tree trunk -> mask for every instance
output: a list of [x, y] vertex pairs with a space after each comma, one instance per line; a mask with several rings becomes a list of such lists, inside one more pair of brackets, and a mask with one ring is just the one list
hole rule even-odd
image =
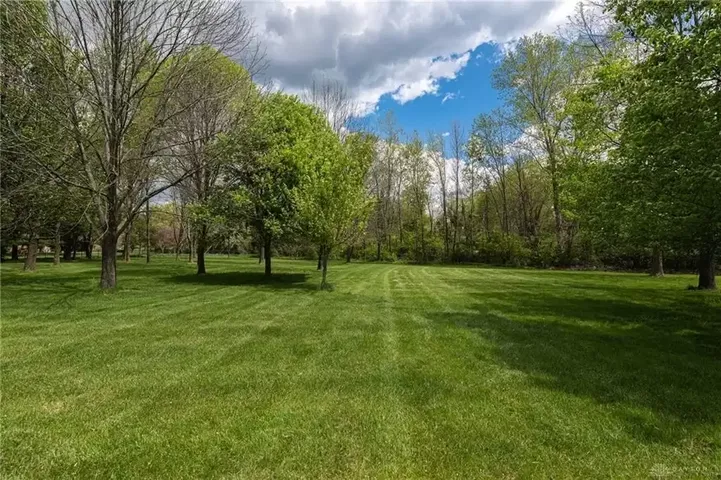
[[[402, 202], [399, 202], [398, 212], [399, 228], [399, 247], [403, 247], [403, 229], [402, 208]], [[401, 187], [399, 185], [399, 191]]]
[[716, 289], [715, 274], [715, 248], [705, 247], [701, 251], [699, 261], [699, 278], [698, 289], [708, 290], [712, 290]]
[[195, 246], [195, 240], [194, 236], [191, 236], [189, 232], [188, 237], [189, 254], [188, 252], [189, 263], [193, 263], [193, 258]]
[[60, 222], [56, 226], [55, 236], [54, 243], [54, 250], [53, 265], [60, 265], [60, 239], [61, 241], [60, 232]]
[[352, 259], [353, 251], [353, 246], [351, 245], [347, 247], [346, 254], [346, 263], [350, 263]]
[[556, 249], [559, 255], [562, 251], [562, 218], [560, 208], [560, 198], [558, 181], [555, 174], [555, 167], [552, 171], [552, 194], [554, 214], [555, 231], [556, 241], [557, 242]]
[[259, 249], [259, 251], [258, 264], [262, 263], [262, 262], [264, 259], [264, 246], [261, 245]]
[[271, 240], [266, 238], [264, 246], [265, 269], [265, 276], [267, 277], [271, 276], [272, 271], [271, 270]]
[[327, 275], [328, 259], [330, 250], [327, 246], [322, 248], [323, 253], [322, 256], [322, 276], [321, 289], [325, 289], [329, 287], [327, 280]]
[[111, 226], [108, 226], [102, 239], [101, 250], [102, 265], [101, 272], [100, 285], [102, 289], [111, 289], [116, 287], [116, 267], [117, 245], [117, 240], [116, 225]]
[[19, 259], [19, 249], [17, 244], [13, 244], [11, 248], [11, 260], [18, 261]]
[[574, 241], [575, 233], [575, 226], [573, 222], [568, 222], [568, 226], [566, 229], [566, 237], [565, 248], [564, 252], [565, 262], [570, 264], [572, 260], [573, 245]]
[[422, 263], [426, 263], [426, 251], [424, 229], [423, 211], [421, 207], [419, 214], [420, 222], [419, 220], [420, 227], [421, 249], [421, 259]]
[[[469, 210], [467, 230], [467, 241], [469, 245], [470, 249], [471, 256], [473, 257], [474, 245], [474, 218], [475, 196], [475, 188], [474, 181], [472, 178], [471, 183], [470, 201]], [[473, 170], [472, 173], [473, 176]]]
[[377, 243], [377, 253], [376, 257], [377, 261], [380, 261], [381, 259], [381, 243], [379, 240]]
[[151, 259], [150, 250], [150, 216], [149, 199], [146, 203], [146, 237], [145, 241], [146, 245], [146, 263], [150, 263], [150, 257]]
[[38, 238], [32, 233], [28, 246], [28, 252], [24, 264], [24, 271], [28, 271], [33, 272], [36, 270], [36, 265], [38, 249]]
[[490, 240], [490, 227], [489, 223], [490, 221], [489, 217], [490, 211], [489, 213], [490, 194], [489, 192], [490, 186], [487, 185], [485, 195], [483, 209], [483, 224], [487, 240]]
[[321, 270], [322, 268], [322, 262], [324, 249], [322, 245], [319, 248], [318, 259], [317, 266], [317, 270]]
[[206, 247], [207, 227], [204, 223], [200, 227], [197, 238], [197, 275], [203, 275], [206, 273], [205, 264], [205, 251]]
[[459, 224], [459, 192], [460, 186], [459, 181], [458, 162], [461, 160], [458, 158], [456, 159], [455, 188], [455, 205], [453, 229], [452, 250], [452, 258], [453, 262], [456, 262], [458, 256], [457, 252], [457, 248]]
[[663, 265], [663, 259], [661, 247], [657, 245], [654, 245], [653, 250], [651, 261], [650, 274], [651, 276], [662, 277], [664, 276]]
[[133, 225], [130, 222], [125, 233], [124, 240], [123, 259], [126, 263], [130, 261], [131, 251], [130, 239], [131, 239]]
[[65, 245], [63, 251], [63, 260], [68, 261], [72, 261], [73, 240], [73, 233], [68, 233], [65, 238]]
[[443, 224], [444, 232], [444, 261], [448, 261], [449, 255], [449, 232], [447, 214], [446, 202], [444, 193], [443, 204], [443, 218], [444, 226]]
[[89, 231], [87, 237], [87, 242], [85, 248], [85, 253], [86, 257], [88, 260], [92, 259], [93, 243], [92, 235], [92, 231]]

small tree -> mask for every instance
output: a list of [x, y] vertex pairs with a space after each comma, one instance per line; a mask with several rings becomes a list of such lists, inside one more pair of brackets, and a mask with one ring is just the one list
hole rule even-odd
[[302, 224], [313, 241], [321, 246], [322, 254], [322, 289], [330, 288], [327, 282], [328, 258], [333, 249], [351, 242], [364, 230], [371, 206], [370, 198], [366, 195], [365, 180], [374, 156], [375, 138], [369, 135], [356, 133], [347, 136], [343, 145], [329, 128], [325, 127], [316, 133], [310, 160], [301, 166], [301, 185], [295, 192], [295, 197]]

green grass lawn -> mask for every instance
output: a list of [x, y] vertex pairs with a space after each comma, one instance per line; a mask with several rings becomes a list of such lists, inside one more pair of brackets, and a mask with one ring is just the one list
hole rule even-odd
[[35, 274], [22, 274], [20, 264], [2, 264], [2, 478], [34, 477], [163, 478], [358, 478], [645, 478], [668, 475], [671, 479], [721, 477], [721, 294], [685, 290], [696, 281], [691, 275], [652, 279], [645, 275], [379, 264], [333, 264], [329, 270], [334, 292], [318, 291], [319, 277], [312, 262], [275, 261], [276, 281], [264, 283], [261, 266], [251, 259], [210, 257], [207, 277], [194, 277], [192, 265], [169, 258], [119, 265], [119, 289], [109, 295], [98, 291], [99, 262], [81, 262], [54, 267], [43, 262]]

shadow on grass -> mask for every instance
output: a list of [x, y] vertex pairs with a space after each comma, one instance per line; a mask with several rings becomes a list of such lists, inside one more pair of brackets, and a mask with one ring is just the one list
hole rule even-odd
[[482, 302], [473, 305], [470, 312], [435, 312], [428, 315], [430, 320], [470, 329], [493, 344], [492, 354], [496, 361], [510, 369], [525, 373], [534, 385], [593, 400], [599, 404], [608, 405], [625, 424], [627, 432], [642, 441], [675, 444], [689, 436], [688, 428], [715, 429], [721, 422], [721, 313], [716, 306], [697, 302], [695, 310], [684, 303], [664, 308], [611, 299], [602, 300], [544, 295], [509, 294], [497, 293], [477, 296]]
[[317, 285], [306, 283], [308, 275], [300, 273], [276, 273], [267, 278], [262, 272], [223, 272], [219, 273], [211, 273], [204, 275], [188, 274], [172, 276], [168, 278], [168, 282], [182, 284], [193, 284], [215, 286], [254, 286], [265, 287], [273, 289], [293, 289], [318, 290]]
[[721, 296], [713, 292], [698, 292], [679, 289], [656, 289], [652, 282], [642, 288], [620, 284], [612, 277], [605, 283], [582, 281], [572, 278], [564, 283], [547, 287], [541, 283], [504, 281], [501, 288], [479, 289], [475, 280], [461, 280], [452, 283], [462, 289], [476, 291], [473, 295], [481, 309], [502, 312], [504, 316], [522, 319], [547, 319], [596, 324], [600, 322], [616, 328], [637, 329], [641, 331], [652, 330], [656, 333], [684, 335], [698, 346], [707, 347], [721, 358]]

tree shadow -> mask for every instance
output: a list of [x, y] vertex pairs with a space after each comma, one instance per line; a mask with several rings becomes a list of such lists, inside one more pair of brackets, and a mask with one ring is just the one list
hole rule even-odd
[[553, 288], [544, 288], [543, 284], [505, 280], [501, 288], [477, 290], [477, 282], [470, 280], [457, 280], [453, 285], [465, 291], [474, 291], [473, 296], [479, 303], [478, 308], [482, 311], [496, 311], [514, 319], [533, 320], [551, 318], [577, 323], [605, 323], [614, 328], [639, 329], [647, 334], [650, 329], [656, 334], [682, 335], [697, 346], [718, 356], [721, 348], [721, 296], [714, 293], [674, 290], [660, 290], [652, 285], [645, 288], [635, 288], [615, 282], [611, 276], [606, 283], [599, 284], [597, 277], [590, 282], [580, 277], [559, 283], [555, 277]]
[[[496, 292], [481, 296], [481, 301], [465, 312], [434, 312], [427, 315], [430, 320], [472, 330], [492, 345], [492, 358], [509, 369], [524, 373], [533, 385], [591, 399], [610, 408], [622, 421], [629, 433], [641, 441], [674, 444], [690, 435], [690, 428], [716, 428], [721, 422], [721, 311], [713, 305], [697, 304], [695, 311], [683, 302], [673, 308], [660, 308], [620, 300], [571, 298], [548, 295], [505, 294]], [[480, 350], [478, 355], [481, 359], [488, 352]], [[642, 415], [644, 410], [653, 415]]]
[[0, 284], [3, 287], [16, 287], [29, 288], [35, 292], [47, 290], [50, 293], [57, 293], [63, 290], [71, 291], [84, 290], [88, 290], [87, 282], [91, 279], [96, 279], [95, 275], [91, 276], [82, 274], [74, 275], [51, 275], [35, 272], [19, 272], [12, 275], [3, 275]]
[[275, 273], [269, 277], [265, 276], [263, 272], [222, 272], [220, 273], [211, 273], [203, 275], [191, 274], [176, 275], [168, 278], [168, 282], [180, 284], [193, 284], [215, 286], [253, 286], [264, 287], [272, 289], [294, 289], [317, 290], [317, 286], [307, 283], [308, 275], [301, 273]]

